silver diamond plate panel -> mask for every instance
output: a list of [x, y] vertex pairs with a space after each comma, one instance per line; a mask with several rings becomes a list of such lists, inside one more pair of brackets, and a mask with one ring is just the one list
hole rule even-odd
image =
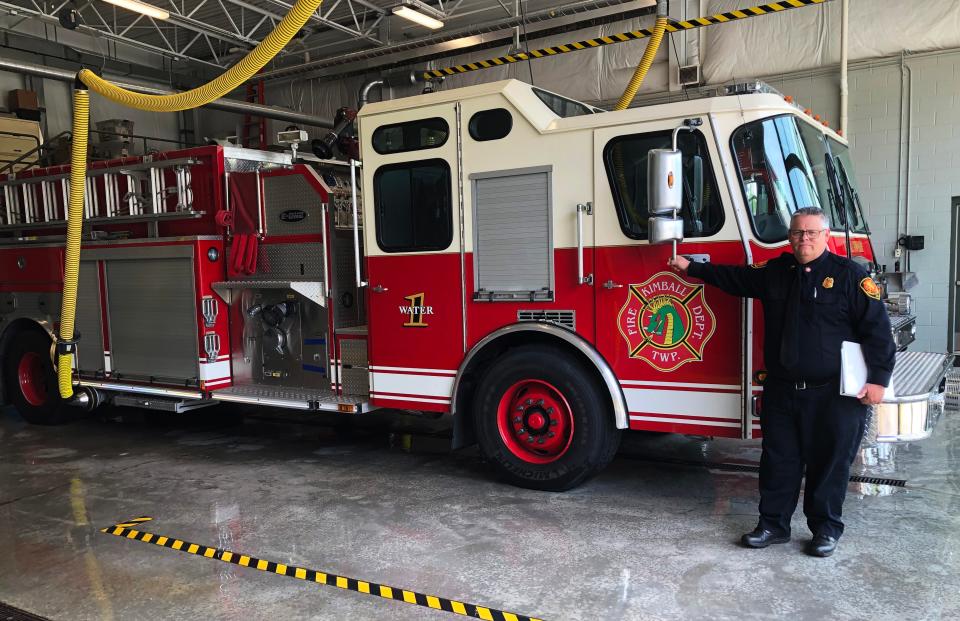
[[367, 411], [366, 402], [356, 402], [348, 396], [343, 397], [339, 396], [331, 389], [326, 388], [320, 389], [286, 388], [245, 385], [241, 385], [217, 390], [211, 394], [215, 399], [255, 403], [300, 409], [316, 409], [330, 411], [338, 411], [340, 403], [358, 405], [358, 412]]
[[339, 339], [341, 361], [343, 365], [366, 366], [368, 362], [367, 339], [343, 339]]
[[238, 147], [224, 147], [223, 151], [224, 157], [224, 164], [226, 172], [254, 172], [258, 170], [269, 170], [292, 165], [291, 155], [287, 153], [276, 153]]
[[[356, 285], [355, 266], [352, 232], [336, 231], [333, 239], [332, 254], [333, 267], [332, 272], [332, 295], [334, 302], [335, 324], [336, 328], [360, 326], [366, 323], [365, 297], [362, 291], [358, 292]], [[360, 240], [361, 247], [359, 256], [363, 257], [362, 234]]]
[[365, 369], [341, 369], [342, 376], [341, 377], [342, 389], [345, 396], [350, 395], [367, 396], [369, 392], [369, 372]]
[[318, 242], [292, 244], [260, 244], [256, 272], [248, 278], [238, 280], [292, 280], [324, 282], [323, 267], [323, 244]]
[[[267, 177], [263, 178], [265, 225], [267, 235], [321, 234], [322, 230], [321, 196], [312, 188], [305, 177], [298, 175], [287, 175], [278, 177]], [[301, 210], [307, 214], [304, 219], [293, 222], [282, 219], [282, 214], [291, 210]]]

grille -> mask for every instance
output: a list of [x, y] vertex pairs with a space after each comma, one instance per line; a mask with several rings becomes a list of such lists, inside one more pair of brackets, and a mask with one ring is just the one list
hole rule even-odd
[[517, 321], [532, 321], [547, 322], [562, 326], [575, 332], [575, 311], [571, 310], [518, 310], [517, 317]]

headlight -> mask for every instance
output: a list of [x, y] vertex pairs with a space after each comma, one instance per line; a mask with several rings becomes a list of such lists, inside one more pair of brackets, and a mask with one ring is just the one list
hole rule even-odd
[[875, 412], [877, 419], [877, 440], [881, 442], [893, 442], [924, 438], [929, 435], [943, 407], [943, 394], [938, 394], [920, 401], [897, 403], [882, 403], [877, 406]]

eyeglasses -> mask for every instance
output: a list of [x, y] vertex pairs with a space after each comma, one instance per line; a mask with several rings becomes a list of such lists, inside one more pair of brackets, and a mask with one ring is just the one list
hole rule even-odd
[[813, 240], [818, 238], [826, 229], [812, 230], [795, 230], [791, 229], [789, 232], [789, 237], [792, 239], [798, 240], [802, 238]]

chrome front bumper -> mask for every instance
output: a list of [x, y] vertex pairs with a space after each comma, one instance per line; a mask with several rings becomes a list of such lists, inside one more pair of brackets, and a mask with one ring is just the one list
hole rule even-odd
[[892, 380], [895, 397], [874, 407], [864, 443], [900, 443], [921, 440], [930, 436], [944, 410], [945, 398], [945, 377], [953, 362], [953, 355], [928, 352], [898, 352]]

